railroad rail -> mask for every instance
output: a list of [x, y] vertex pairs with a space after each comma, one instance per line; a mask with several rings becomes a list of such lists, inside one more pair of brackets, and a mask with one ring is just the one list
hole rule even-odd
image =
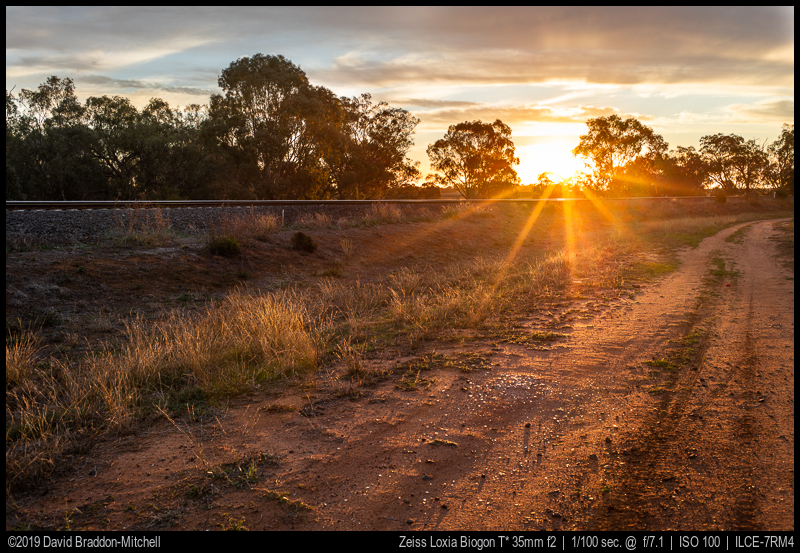
[[[551, 198], [549, 199], [402, 199], [380, 200], [176, 200], [154, 201], [6, 201], [6, 210], [68, 210], [101, 209], [158, 208], [243, 207], [278, 206], [368, 205], [377, 203], [422, 205], [427, 204], [464, 204], [527, 203], [577, 201], [587, 201], [587, 198]], [[639, 201], [692, 200], [696, 201], [713, 200], [711, 196], [684, 196], [680, 197], [605, 198], [599, 198], [600, 201]]]

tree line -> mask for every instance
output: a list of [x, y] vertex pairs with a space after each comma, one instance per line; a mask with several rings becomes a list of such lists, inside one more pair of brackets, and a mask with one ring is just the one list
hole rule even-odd
[[[409, 190], [420, 179], [419, 165], [407, 157], [414, 129], [420, 121], [405, 110], [374, 102], [369, 94], [349, 98], [336, 96], [328, 89], [310, 84], [304, 72], [282, 56], [258, 55], [238, 59], [221, 72], [218, 83], [224, 93], [211, 95], [208, 106], [190, 105], [183, 110], [171, 108], [163, 99], [154, 98], [140, 111], [125, 97], [89, 97], [83, 105], [77, 100], [73, 80], [53, 76], [35, 90], [23, 90], [16, 96], [6, 91], [6, 198], [35, 200], [232, 199], [284, 199], [381, 198]], [[413, 188], [418, 195], [427, 191]]]
[[[520, 180], [513, 166], [518, 165], [510, 127], [498, 119], [493, 123], [473, 121], [450, 126], [444, 137], [426, 148], [433, 172], [420, 185], [419, 163], [407, 158], [419, 120], [405, 110], [374, 102], [369, 94], [340, 98], [324, 87], [311, 85], [304, 71], [282, 56], [260, 55], [239, 58], [222, 71], [217, 83], [224, 93], [211, 95], [208, 105], [191, 104], [182, 111], [155, 97], [140, 111], [125, 97], [89, 97], [83, 105], [78, 101], [72, 79], [53, 76], [35, 90], [6, 91], [6, 200], [264, 199], [361, 199], [438, 197], [442, 186], [455, 188], [466, 198], [485, 198], [511, 195], [520, 190]], [[539, 195], [556, 187], [616, 196], [693, 195], [718, 187], [728, 192], [766, 187], [793, 195], [794, 154], [793, 149], [794, 125], [784, 125], [778, 140], [768, 145], [734, 135], [715, 134], [702, 137], [699, 150], [679, 146], [670, 152], [665, 139], [632, 117], [626, 120], [615, 115], [587, 120], [588, 130], [572, 153], [584, 157], [591, 171], [554, 184], [545, 172], [535, 185]]]
[[575, 156], [579, 155], [591, 162], [592, 173], [584, 176], [583, 184], [598, 192], [619, 197], [659, 195], [702, 195], [706, 189], [719, 189], [727, 193], [759, 189], [779, 191], [783, 194], [793, 194], [794, 178], [794, 125], [784, 124], [778, 139], [769, 144], [746, 139], [734, 134], [714, 134], [701, 137], [700, 148], [678, 146], [675, 150], [668, 150], [669, 146], [664, 138], [634, 118], [626, 119], [614, 115], [588, 120], [589, 133], [581, 136], [579, 145], [572, 151]]

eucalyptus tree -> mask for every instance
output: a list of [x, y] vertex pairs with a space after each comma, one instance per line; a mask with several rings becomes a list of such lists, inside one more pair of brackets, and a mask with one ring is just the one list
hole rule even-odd
[[708, 179], [712, 187], [717, 187], [727, 191], [732, 191], [743, 188], [748, 191], [753, 187], [760, 185], [769, 165], [768, 157], [763, 147], [754, 140], [745, 141], [742, 137], [734, 134], [726, 135], [720, 133], [700, 137], [700, 151], [706, 161], [708, 169]]
[[515, 148], [512, 140], [510, 127], [498, 119], [493, 123], [484, 123], [480, 121], [465, 122], [450, 126], [444, 137], [428, 147], [427, 152], [431, 162], [431, 167], [436, 173], [427, 176], [430, 183], [442, 186], [452, 186], [465, 198], [489, 198], [501, 195], [519, 184], [520, 180], [513, 166], [519, 164], [519, 159], [515, 155]]
[[589, 132], [580, 136], [580, 143], [573, 151], [573, 155], [585, 157], [592, 163], [586, 162], [587, 167], [593, 167], [593, 180], [598, 188], [616, 194], [625, 195], [654, 174], [655, 164], [666, 152], [668, 148], [667, 142], [651, 128], [634, 118], [623, 119], [617, 115], [590, 119], [586, 122]]
[[[218, 82], [225, 95], [212, 95], [210, 105], [211, 117], [223, 122], [220, 127], [222, 144], [234, 152], [233, 158], [240, 167], [239, 176], [249, 182], [252, 193], [258, 197], [315, 194], [326, 194], [318, 188], [325, 179], [320, 176], [321, 147], [316, 141], [325, 134], [326, 120], [336, 120], [341, 109], [335, 96], [325, 88], [311, 86], [305, 73], [298, 67], [282, 56], [257, 54], [251, 57], [241, 57], [223, 70]], [[310, 179], [314, 181], [309, 190], [293, 192], [291, 186]], [[296, 179], [298, 172], [304, 178]]]
[[419, 162], [413, 163], [406, 156], [413, 143], [412, 134], [420, 121], [404, 109], [391, 107], [385, 102], [373, 103], [369, 93], [351, 98], [341, 98], [346, 117], [341, 140], [328, 160], [333, 172], [340, 198], [378, 198], [386, 196], [393, 189], [411, 187], [420, 178]]
[[767, 150], [769, 157], [770, 163], [769, 167], [765, 173], [765, 179], [768, 185], [789, 194], [793, 194], [794, 182], [794, 125], [784, 124], [779, 138], [768, 146]]

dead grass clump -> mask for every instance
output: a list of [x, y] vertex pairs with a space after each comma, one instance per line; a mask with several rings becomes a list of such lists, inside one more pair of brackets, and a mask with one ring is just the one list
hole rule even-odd
[[529, 291], [537, 295], [548, 295], [562, 291], [572, 280], [573, 269], [572, 262], [568, 255], [565, 251], [561, 251], [546, 258], [534, 264], [529, 264], [525, 277], [529, 284]]
[[114, 210], [115, 228], [114, 234], [123, 242], [143, 246], [158, 246], [169, 242], [173, 235], [169, 218], [165, 216], [161, 208], [130, 208], [119, 210]]
[[317, 353], [315, 341], [307, 328], [306, 312], [301, 303], [290, 294], [266, 295], [249, 294], [241, 291], [232, 294], [217, 306], [198, 316], [174, 314], [161, 323], [149, 327], [137, 322], [128, 326], [130, 344], [116, 362], [120, 365], [119, 376], [131, 381], [129, 386], [122, 382], [115, 383], [118, 388], [160, 388], [163, 381], [193, 381], [209, 394], [225, 394], [236, 393], [249, 389], [254, 383], [267, 378], [294, 376], [316, 367]]
[[331, 215], [324, 212], [315, 212], [317, 213], [306, 214], [300, 217], [296, 225], [311, 228], [331, 228], [339, 224], [340, 226], [342, 222], [340, 219], [339, 223], [335, 223]]
[[269, 240], [272, 234], [282, 229], [280, 219], [274, 214], [257, 212], [251, 209], [237, 215], [224, 218], [218, 221], [210, 231], [206, 246], [213, 254], [230, 256], [238, 253], [241, 247], [249, 244], [256, 240], [264, 242]]
[[29, 380], [35, 369], [35, 357], [40, 348], [40, 340], [35, 334], [29, 331], [23, 331], [20, 335], [12, 336], [9, 330], [6, 339], [6, 367], [5, 374], [7, 390], [16, 386], [27, 380]]
[[381, 202], [372, 203], [364, 219], [365, 224], [369, 225], [374, 224], [398, 223], [404, 220], [404, 214], [400, 207], [394, 204], [390, 204]]

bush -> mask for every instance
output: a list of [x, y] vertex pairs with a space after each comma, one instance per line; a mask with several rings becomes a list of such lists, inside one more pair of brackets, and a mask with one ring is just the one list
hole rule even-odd
[[241, 250], [241, 244], [238, 239], [228, 236], [215, 236], [217, 237], [212, 237], [206, 245], [210, 253], [214, 255], [219, 255], [229, 257], [239, 254]]
[[726, 203], [727, 199], [727, 197], [726, 193], [722, 190], [717, 190], [714, 194], [716, 204], [717, 203], [722, 204]]
[[291, 239], [291, 249], [309, 253], [313, 253], [317, 248], [317, 243], [309, 236], [302, 232], [299, 231], [294, 233]]

